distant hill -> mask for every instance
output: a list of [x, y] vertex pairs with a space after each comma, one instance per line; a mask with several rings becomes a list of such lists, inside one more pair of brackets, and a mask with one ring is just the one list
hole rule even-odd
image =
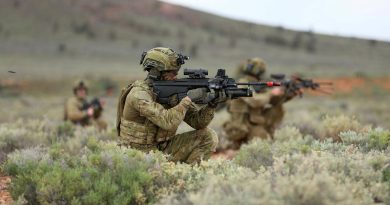
[[154, 0], [40, 0], [1, 0], [0, 5], [0, 69], [2, 73], [12, 68], [26, 74], [23, 78], [62, 78], [80, 76], [94, 78], [104, 76], [115, 78], [124, 78], [129, 75], [134, 77], [142, 74], [138, 64], [139, 57], [141, 52], [155, 46], [168, 46], [191, 56], [192, 60], [187, 65], [191, 67], [201, 67], [210, 69], [225, 68], [231, 73], [236, 65], [244, 59], [255, 56], [260, 56], [266, 60], [272, 72], [300, 72], [313, 76], [331, 75], [388, 75], [390, 60], [390, 43], [368, 39], [361, 39], [317, 34], [311, 31], [296, 31], [281, 27], [273, 27], [234, 20]]

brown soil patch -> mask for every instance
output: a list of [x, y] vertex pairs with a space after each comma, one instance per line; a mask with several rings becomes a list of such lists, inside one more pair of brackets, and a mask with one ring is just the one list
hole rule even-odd
[[11, 196], [9, 192], [8, 193], [8, 188], [11, 182], [11, 177], [7, 176], [0, 176], [0, 204], [3, 205], [7, 205], [12, 204], [13, 201]]
[[236, 150], [226, 149], [228, 150], [219, 151], [221, 152], [216, 152], [212, 154], [211, 159], [220, 159], [229, 160], [233, 159], [235, 155], [236, 155], [238, 151]]
[[[349, 93], [357, 90], [361, 90], [365, 92], [369, 92], [371, 91], [373, 87], [375, 87], [390, 91], [390, 77], [380, 77], [376, 78], [360, 77], [337, 77], [333, 78], [318, 78], [313, 80], [316, 82], [330, 82], [333, 84], [330, 86], [323, 86], [324, 90], [328, 90], [334, 93]], [[315, 92], [310, 90], [305, 90], [305, 93], [316, 95], [320, 94], [319, 92]]]

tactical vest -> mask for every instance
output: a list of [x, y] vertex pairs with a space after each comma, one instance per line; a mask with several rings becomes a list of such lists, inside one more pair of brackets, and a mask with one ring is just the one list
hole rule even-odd
[[69, 120], [74, 124], [84, 126], [90, 125], [91, 123], [91, 122], [89, 118], [90, 117], [86, 117], [80, 120], [75, 120], [77, 121], [71, 120], [70, 120], [68, 116], [68, 112], [67, 105], [70, 100], [74, 100], [76, 98], [79, 110], [82, 111], [83, 103], [84, 105], [87, 101], [78, 99], [75, 97], [73, 97], [68, 99], [67, 99], [64, 104], [64, 121], [68, 121]]
[[[234, 99], [236, 100], [231, 100], [228, 105], [228, 112], [233, 114], [234, 113], [241, 115], [241, 122], [231, 122], [234, 123], [239, 123], [237, 124], [250, 122], [251, 124], [258, 125], [262, 125], [266, 123], [266, 120], [263, 115], [263, 108], [253, 108], [248, 105], [243, 99]], [[249, 82], [247, 78], [242, 78], [238, 80], [240, 81], [238, 82]], [[254, 93], [254, 95], [259, 95], [258, 93]], [[261, 104], [256, 105], [260, 107]], [[261, 94], [264, 95], [265, 93]]]
[[127, 120], [123, 118], [123, 113], [125, 106], [127, 96], [133, 88], [137, 87], [141, 87], [145, 90], [150, 91], [149, 86], [144, 82], [136, 81], [135, 83], [131, 84], [126, 87], [122, 89], [121, 94], [118, 101], [117, 123], [116, 125], [117, 129], [117, 133], [120, 138], [122, 145], [129, 146], [140, 149], [156, 147], [160, 142], [164, 142], [168, 140], [176, 134], [176, 130], [165, 130], [161, 129], [156, 125], [146, 118], [138, 115], [137, 120]]

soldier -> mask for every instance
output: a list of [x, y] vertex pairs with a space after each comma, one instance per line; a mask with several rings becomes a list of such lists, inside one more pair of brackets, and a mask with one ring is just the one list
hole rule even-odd
[[80, 80], [81, 81], [76, 81], [74, 87], [73, 85], [73, 90], [74, 96], [68, 99], [65, 104], [64, 115], [64, 120], [66, 121], [68, 120], [77, 125], [86, 126], [92, 125], [96, 126], [100, 130], [104, 130], [107, 128], [107, 124], [101, 117], [101, 109], [97, 110], [92, 106], [88, 105], [87, 99], [88, 87], [84, 81]]
[[[146, 79], [136, 81], [123, 89], [118, 103], [117, 126], [118, 133], [120, 140], [119, 145], [136, 149], [146, 152], [153, 150], [159, 150], [169, 155], [169, 160], [176, 162], [183, 162], [191, 164], [197, 163], [202, 160], [207, 160], [215, 149], [218, 141], [217, 134], [212, 130], [207, 127], [214, 116], [215, 108], [218, 103], [226, 99], [222, 95], [209, 104], [201, 108], [194, 104], [191, 99], [195, 99], [204, 94], [201, 89], [196, 89], [191, 91], [177, 105], [163, 105], [158, 103], [151, 84], [155, 80], [175, 80], [182, 64], [184, 64], [184, 59], [170, 48], [158, 47], [143, 53], [140, 63], [144, 70], [148, 72]], [[183, 121], [196, 130], [175, 135], [179, 125]]]
[[[223, 128], [226, 134], [226, 139], [228, 142], [227, 148], [234, 149], [239, 149], [241, 145], [255, 138], [269, 139], [273, 139], [273, 135], [275, 130], [282, 120], [284, 115], [283, 103], [284, 103], [293, 98], [295, 94], [284, 93], [283, 87], [277, 87], [270, 90], [260, 90], [254, 87], [255, 92], [252, 98], [241, 98], [230, 101], [228, 105], [228, 112], [230, 115], [230, 120], [224, 123]], [[262, 59], [258, 58], [247, 59], [247, 61], [240, 65], [238, 69], [239, 74], [244, 76], [238, 81], [243, 82], [258, 81], [262, 80], [266, 70], [266, 64]]]

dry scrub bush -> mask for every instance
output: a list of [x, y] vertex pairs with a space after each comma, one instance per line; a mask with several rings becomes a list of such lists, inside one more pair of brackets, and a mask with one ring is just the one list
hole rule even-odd
[[296, 127], [305, 135], [309, 135], [313, 136], [313, 138], [317, 139], [324, 140], [329, 138], [336, 142], [340, 142], [341, 140], [339, 134], [343, 132], [352, 131], [363, 133], [368, 131], [372, 128], [368, 125], [364, 126], [354, 117], [350, 117], [345, 115], [334, 115], [336, 116], [324, 115], [319, 118], [321, 119], [313, 119], [312, 115], [308, 114], [309, 113], [303, 112], [299, 119], [299, 123], [293, 123], [292, 125]]
[[172, 198], [168, 197], [159, 202], [158, 204], [166, 204], [179, 205], [183, 204], [187, 205], [194, 204], [205, 204], [203, 205], [214, 204], [269, 204], [270, 202], [268, 195], [270, 191], [268, 186], [264, 180], [257, 180], [248, 178], [244, 176], [238, 177], [228, 180], [225, 178], [213, 176], [209, 176], [208, 180], [206, 185], [197, 191], [188, 193], [180, 198]]
[[259, 167], [263, 166], [267, 167], [273, 165], [274, 159], [276, 157], [287, 154], [300, 153], [304, 154], [310, 151], [310, 147], [309, 147], [314, 139], [310, 136], [305, 136], [304, 138], [297, 128], [293, 127], [285, 127], [275, 133], [275, 141], [255, 139], [251, 143], [242, 146], [240, 150], [236, 156], [234, 160], [239, 165], [250, 168], [253, 170], [257, 170]]
[[13, 151], [13, 150], [35, 146], [40, 144], [45, 145], [49, 144], [53, 141], [52, 137], [56, 136], [54, 130], [50, 128], [52, 126], [48, 120], [43, 121], [39, 120], [31, 120], [27, 122], [20, 120], [14, 123], [0, 124], [0, 164], [6, 159], [6, 154]]
[[258, 140], [255, 140], [251, 143], [247, 145], [242, 145], [241, 149], [235, 158], [234, 161], [238, 164], [245, 167], [251, 168], [252, 170], [256, 170], [260, 167], [265, 166], [272, 166], [274, 159], [273, 157], [272, 146], [271, 142], [266, 140], [262, 140], [256, 139]]
[[[207, 197], [217, 200], [221, 197], [226, 196], [226, 204], [233, 204], [239, 201], [245, 204], [363, 204], [371, 204], [375, 202], [381, 202], [390, 203], [390, 185], [389, 181], [390, 177], [390, 162], [389, 131], [378, 129], [372, 130], [362, 133], [351, 132], [340, 133], [344, 143], [334, 143], [330, 140], [320, 141], [314, 140], [309, 136], [302, 137], [296, 129], [289, 127], [285, 127], [276, 134], [274, 142], [257, 140], [252, 142], [241, 149], [234, 161], [242, 166], [246, 166], [259, 173], [256, 183], [239, 179], [237, 183], [228, 181], [223, 182], [220, 188], [218, 184], [211, 184], [217, 191]], [[192, 194], [183, 201], [187, 200], [194, 204], [209, 204], [204, 196], [205, 192], [197, 192]], [[267, 198], [266, 202], [262, 203], [263, 198]], [[246, 193], [241, 197], [241, 191]], [[237, 192], [226, 193], [233, 190]], [[272, 187], [263, 186], [268, 184]], [[263, 196], [264, 191], [268, 193]], [[288, 136], [294, 136], [289, 139]]]
[[104, 144], [95, 140], [88, 140], [87, 146], [82, 149], [77, 155], [67, 153], [59, 146], [54, 146], [50, 148], [44, 148], [38, 147], [15, 152], [11, 154], [3, 168], [5, 172], [13, 177], [11, 189], [12, 196], [16, 199], [22, 195], [29, 203], [40, 204], [143, 204], [154, 200], [154, 194], [150, 191], [152, 175], [147, 171], [157, 163], [159, 156], [152, 157], [136, 150], [118, 148], [115, 143]]
[[278, 141], [290, 141], [293, 139], [299, 140], [299, 139], [303, 138], [303, 136], [300, 131], [295, 127], [291, 126], [287, 126], [280, 129], [276, 130], [274, 138]]
[[48, 118], [43, 120], [19, 120], [14, 123], [5, 123], [0, 125], [0, 163], [4, 161], [6, 154], [11, 152], [16, 149], [20, 149], [42, 145], [43, 146], [49, 146], [58, 143], [63, 143], [67, 144], [66, 149], [69, 151], [76, 151], [85, 146], [89, 136], [95, 136], [100, 140], [113, 140], [114, 138], [112, 133], [108, 132], [98, 132], [94, 127], [82, 128], [74, 125], [69, 122], [64, 122], [59, 124], [51, 122]]
[[[256, 177], [256, 173], [247, 168], [241, 167], [231, 161], [217, 160], [210, 160], [208, 161], [203, 161], [200, 165], [194, 166], [184, 165], [184, 164], [173, 166], [169, 169], [163, 171], [165, 177], [162, 179], [180, 180], [184, 186], [181, 191], [174, 191], [166, 197], [162, 198], [158, 204], [187, 204], [191, 204], [189, 198], [192, 194], [202, 192], [202, 194], [204, 189], [209, 193], [205, 195], [208, 200], [213, 199], [206, 196], [211, 196], [209, 192], [213, 190], [213, 184], [218, 184], [224, 182], [238, 182], [241, 180], [249, 180]], [[183, 173], [183, 166], [186, 167], [186, 171]], [[203, 202], [199, 201], [195, 204], [203, 204]], [[179, 169], [181, 174], [177, 175]], [[210, 201], [210, 202], [217, 203], [217, 202]]]
[[360, 153], [350, 152], [347, 148], [343, 155], [328, 153], [324, 151], [313, 152], [305, 155], [298, 153], [274, 158], [273, 166], [269, 167], [259, 167], [256, 177], [247, 177], [248, 175], [237, 172], [233, 173], [234, 177], [231, 176], [222, 178], [211, 174], [202, 188], [188, 193], [174, 200], [167, 198], [159, 202], [162, 204], [259, 204], [308, 204], [312, 205], [341, 204], [373, 204], [376, 202], [390, 203], [389, 193], [390, 191], [390, 184], [383, 181], [382, 170], [385, 168], [377, 163], [389, 159], [387, 155], [380, 152]]
[[[341, 143], [334, 143], [331, 137], [321, 141], [309, 136], [304, 136], [294, 127], [284, 127], [275, 133], [275, 141], [256, 140], [243, 147], [232, 161], [214, 160], [204, 161], [197, 166], [168, 162], [161, 152], [145, 154], [131, 149], [120, 148], [113, 142], [101, 141], [110, 135], [100, 134], [90, 129], [72, 131], [72, 136], [62, 140], [56, 140], [48, 146], [42, 146], [15, 151], [10, 155], [2, 170], [13, 176], [11, 189], [13, 197], [20, 200], [26, 199], [29, 203], [42, 204], [141, 204], [145, 203], [170, 204], [312, 204], [371, 204], [378, 202], [390, 205], [390, 164], [389, 131], [378, 128], [362, 132], [352, 131], [340, 132]], [[43, 134], [40, 128], [29, 133], [33, 135]]]
[[[338, 159], [335, 155], [324, 152], [312, 152], [314, 153], [304, 155], [298, 153], [290, 155], [284, 155], [280, 157], [275, 157], [273, 167], [260, 167], [255, 175], [250, 172], [244, 173], [237, 171], [229, 176], [211, 175], [207, 176], [207, 183], [204, 183], [202, 188], [187, 193], [179, 198], [166, 198], [160, 201], [159, 204], [200, 204], [204, 205], [213, 204], [300, 204], [320, 205], [324, 204], [372, 204], [376, 201], [380, 201], [385, 203], [390, 203], [388, 194], [390, 190], [389, 184], [383, 183], [381, 170], [375, 170], [370, 163], [366, 163], [366, 154], [360, 154], [356, 156], [347, 153]], [[386, 157], [385, 155], [377, 153], [370, 153], [368, 157], [369, 161]]]
[[340, 136], [344, 144], [348, 144], [355, 145], [359, 147], [363, 150], [365, 151], [376, 150], [389, 150], [390, 148], [390, 131], [384, 130], [381, 128], [377, 128], [375, 129], [367, 131], [369, 132], [360, 133], [353, 131], [344, 132], [340, 133]]
[[[384, 160], [389, 159], [387, 154], [379, 152], [361, 153], [357, 149], [353, 151], [346, 149], [345, 152], [337, 153], [335, 154], [322, 151], [313, 153], [305, 157], [299, 155], [288, 157], [286, 156], [280, 160], [277, 160], [280, 164], [275, 164], [275, 169], [281, 172], [286, 169], [289, 170], [289, 175], [297, 176], [306, 175], [313, 176], [326, 174], [336, 179], [337, 186], [346, 187], [350, 195], [352, 195], [355, 200], [359, 201], [363, 204], [369, 204], [376, 200], [378, 200], [390, 202], [388, 194], [390, 190], [388, 184], [383, 183], [382, 176], [384, 168]], [[298, 181], [300, 179], [294, 179]]]
[[331, 138], [335, 141], [340, 143], [341, 139], [339, 135], [342, 132], [350, 131], [361, 132], [365, 132], [369, 130], [371, 128], [368, 126], [364, 126], [359, 123], [354, 117], [349, 117], [344, 115], [341, 115], [337, 116], [325, 116], [321, 124], [321, 126], [318, 135], [319, 135], [321, 139], [327, 138]]
[[66, 144], [56, 144], [49, 148], [38, 147], [14, 151], [9, 157], [3, 168], [4, 172], [13, 176], [11, 191], [12, 195], [15, 199], [23, 197], [30, 203], [39, 204], [97, 204], [101, 203], [108, 204], [137, 204], [152, 203], [167, 196], [171, 200], [178, 200], [188, 192], [200, 190], [207, 183], [210, 176], [215, 176], [231, 180], [240, 177], [252, 178], [256, 175], [247, 168], [240, 167], [233, 162], [217, 161], [208, 161], [196, 166], [168, 162], [161, 152], [147, 154], [131, 149], [120, 148], [114, 143], [104, 143], [91, 136], [86, 146], [77, 153], [70, 154], [62, 147]]
[[12, 150], [14, 149], [28, 147], [40, 144], [49, 144], [52, 139], [55, 135], [55, 130], [51, 129], [51, 125], [49, 121], [33, 120], [25, 121], [20, 120], [14, 123], [1, 124], [0, 129], [0, 150]]

